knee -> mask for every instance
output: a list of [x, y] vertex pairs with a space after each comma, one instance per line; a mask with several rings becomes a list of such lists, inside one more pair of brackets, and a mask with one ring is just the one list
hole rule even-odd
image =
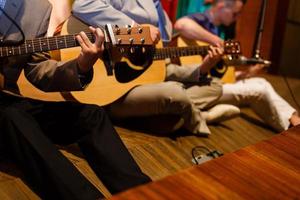
[[21, 111], [15, 108], [11, 107], [4, 107], [6, 108], [1, 108], [0, 113], [0, 130], [1, 128], [0, 135], [0, 142], [3, 141], [5, 141], [5, 138], [12, 133], [17, 133], [14, 131], [18, 126], [19, 122], [26, 124], [23, 119], [24, 119], [22, 114]]
[[197, 93], [193, 93], [192, 95], [193, 99], [196, 97], [193, 97], [197, 94], [195, 101], [197, 101], [202, 102], [196, 106], [202, 109], [206, 109], [216, 104], [223, 94], [223, 86], [221, 82], [219, 81], [213, 80], [210, 85], [204, 86], [194, 86], [194, 88], [199, 88], [199, 90], [197, 90]]
[[259, 100], [259, 101], [268, 99], [269, 98], [269, 94], [267, 88], [267, 86], [262, 82], [260, 83], [259, 83], [253, 87], [252, 88], [250, 92], [250, 95], [251, 99], [255, 100]]
[[271, 85], [266, 79], [262, 78], [255, 78], [255, 81], [256, 79], [258, 86], [259, 84], [258, 91], [259, 93], [263, 95], [267, 93], [270, 87], [272, 87]]
[[4, 107], [6, 108], [1, 108], [0, 113], [0, 119], [1, 123], [5, 121], [7, 123], [14, 121], [15, 118], [19, 116], [21, 111], [15, 108], [11, 107]]
[[96, 105], [90, 104], [86, 104], [82, 110], [82, 111], [79, 116], [80, 116], [80, 121], [86, 125], [84, 126], [92, 126], [95, 122], [95, 124], [100, 122], [104, 120], [107, 117], [105, 111], [102, 107]]
[[241, 83], [241, 82], [237, 85], [241, 86], [243, 86], [239, 89], [243, 91], [242, 94], [245, 94], [248, 98], [252, 99], [261, 98], [265, 97], [268, 93], [269, 90], [268, 89], [270, 86], [269, 82], [267, 81], [263, 78], [251, 78]]
[[189, 109], [191, 106], [191, 102], [187, 95], [187, 94], [184, 88], [179, 85], [170, 85], [172, 86], [160, 93], [159, 97], [162, 101], [162, 103], [161, 105], [167, 109], [173, 110], [179, 112], [183, 110]]

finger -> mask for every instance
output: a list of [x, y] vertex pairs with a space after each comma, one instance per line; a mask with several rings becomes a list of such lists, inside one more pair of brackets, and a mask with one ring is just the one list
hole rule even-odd
[[155, 42], [155, 44], [159, 42], [160, 38], [160, 32], [158, 28], [151, 25], [149, 26], [150, 28], [150, 32], [151, 38], [153, 42], [154, 44]]
[[103, 44], [104, 40], [104, 35], [101, 29], [100, 28], [96, 28], [90, 27], [90, 29], [93, 33], [95, 37], [95, 43], [93, 44], [97, 45], [98, 48], [101, 48]]
[[219, 56], [223, 55], [224, 52], [222, 48], [216, 48], [217, 53]]
[[89, 26], [90, 31], [93, 33], [95, 32], [96, 28], [95, 28], [91, 26]]
[[79, 34], [81, 38], [87, 47], [91, 47], [92, 45], [91, 41], [90, 40], [87, 36], [82, 30]]
[[79, 35], [81, 34], [79, 34], [75, 36], [76, 39], [83, 50], [86, 50], [88, 48], [84, 42], [81, 36]]
[[217, 55], [216, 50], [216, 48], [212, 46], [210, 46], [211, 51], [213, 56], [216, 56]]
[[209, 58], [213, 58], [213, 54], [212, 51], [208, 51], [208, 56]]

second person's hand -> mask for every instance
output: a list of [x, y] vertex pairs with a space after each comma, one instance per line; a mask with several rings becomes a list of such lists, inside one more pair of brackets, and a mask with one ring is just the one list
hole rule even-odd
[[224, 53], [224, 49], [222, 47], [210, 46], [210, 50], [209, 48], [208, 53], [203, 60], [202, 65], [201, 63], [200, 70], [201, 74], [205, 74], [208, 73], [211, 68], [215, 67], [216, 64], [221, 60]]

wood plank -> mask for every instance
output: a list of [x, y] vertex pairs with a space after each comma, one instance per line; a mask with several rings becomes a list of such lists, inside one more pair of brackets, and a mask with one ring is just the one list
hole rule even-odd
[[157, 200], [162, 199], [297, 199], [300, 195], [300, 172], [299, 159], [300, 153], [299, 148], [293, 140], [287, 139], [289, 132], [295, 137], [300, 138], [300, 126], [297, 126], [279, 135], [272, 138], [239, 150], [197, 166], [191, 167], [160, 180], [141, 186], [132, 189], [113, 196], [110, 200], [137, 199], [153, 199]]

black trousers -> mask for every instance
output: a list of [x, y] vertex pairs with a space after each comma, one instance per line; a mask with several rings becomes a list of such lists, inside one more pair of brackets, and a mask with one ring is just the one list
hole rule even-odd
[[59, 152], [55, 144], [64, 145], [77, 143], [86, 159], [94, 171], [111, 193], [116, 193], [134, 186], [151, 181], [149, 177], [142, 173], [140, 169], [125, 147], [102, 108], [94, 105], [81, 104], [73, 102], [46, 102], [10, 96], [0, 92], [0, 145], [11, 158], [15, 161], [25, 174], [26, 179], [37, 193], [44, 199], [96, 199], [103, 196], [73, 165], [72, 163]]

